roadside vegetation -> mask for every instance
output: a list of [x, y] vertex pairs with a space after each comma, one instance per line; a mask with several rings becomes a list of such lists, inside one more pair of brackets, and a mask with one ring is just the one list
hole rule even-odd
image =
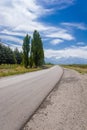
[[22, 74], [27, 72], [31, 72], [40, 70], [43, 69], [39, 67], [37, 68], [25, 68], [24, 66], [15, 64], [11, 65], [12, 64], [7, 65], [9, 64], [3, 64], [1, 65], [0, 66], [0, 77], [12, 75], [18, 74]]
[[53, 66], [53, 65], [46, 64], [40, 67], [35, 68], [35, 67], [32, 68], [28, 67], [30, 68], [26, 68], [22, 65], [12, 64], [4, 64], [0, 65], [0, 77], [8, 76], [17, 74], [21, 74], [29, 72], [38, 71], [40, 70], [49, 68]]
[[82, 74], [83, 74], [87, 73], [87, 65], [79, 64], [75, 64], [71, 65], [60, 65], [63, 67], [76, 70], [77, 71]]
[[0, 77], [5, 76], [11, 75], [24, 73], [29, 72], [30, 72], [43, 69], [46, 68], [50, 67], [46, 65], [45, 66], [44, 58], [44, 54], [43, 43], [40, 35], [38, 31], [36, 29], [33, 33], [32, 39], [28, 34], [24, 37], [23, 41], [22, 50], [23, 51], [19, 51], [18, 48], [16, 48], [13, 50], [8, 46], [4, 45], [1, 41], [0, 44]]

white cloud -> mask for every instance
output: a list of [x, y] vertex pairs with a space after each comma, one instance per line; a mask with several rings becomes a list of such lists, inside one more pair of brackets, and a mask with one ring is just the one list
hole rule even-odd
[[30, 22], [31, 24], [33, 20], [33, 23], [36, 19], [43, 15], [47, 13], [48, 10], [44, 8], [40, 5], [39, 4], [37, 5], [35, 0], [10, 0], [12, 1], [8, 0], [8, 4], [6, 0], [2, 0], [4, 1], [0, 2], [0, 13], [1, 11], [0, 18], [0, 24], [2, 25], [6, 25], [10, 26], [14, 28], [17, 26], [20, 26], [25, 25], [29, 27], [30, 27]]
[[13, 37], [14, 36], [1, 35], [0, 38], [2, 41], [11, 41], [12, 43], [12, 41], [20, 45], [22, 45], [23, 42], [24, 41], [19, 38]]
[[1, 34], [5, 35], [4, 34], [16, 36], [25, 36], [25, 33], [21, 32], [17, 32], [5, 29], [1, 31]]
[[67, 30], [61, 29], [61, 30], [54, 32], [52, 32], [46, 35], [47, 37], [54, 38], [60, 38], [66, 40], [74, 40], [75, 38], [71, 35], [73, 34], [70, 34]]
[[61, 50], [57, 50], [49, 49], [45, 50], [45, 57], [48, 58], [54, 58], [55, 59], [62, 58], [66, 57], [64, 58], [72, 57], [76, 57], [80, 58], [87, 59], [87, 46], [83, 47], [74, 47], [66, 48]]
[[[74, 40], [75, 40], [75, 38], [72, 33], [72, 30], [70, 33], [68, 29], [64, 29], [62, 28], [44, 24], [43, 22], [40, 22], [38, 18], [43, 17], [41, 16], [47, 15], [51, 13], [53, 13], [54, 10], [60, 10], [65, 8], [73, 4], [74, 2], [74, 0], [0, 0], [0, 24], [1, 28], [2, 26], [4, 27], [2, 31], [0, 31], [3, 35], [0, 36], [0, 37], [2, 40], [6, 40], [13, 41], [19, 44], [20, 45], [12, 45], [10, 42], [10, 46], [14, 48], [16, 47], [21, 48], [22, 43], [23, 41], [19, 38], [14, 37], [17, 35], [20, 36], [24, 36], [26, 32], [30, 34], [36, 29], [41, 32], [42, 35], [44, 35], [44, 39], [52, 39], [51, 44], [55, 45], [61, 43], [65, 40], [69, 41]], [[64, 57], [68, 57], [70, 56], [74, 57], [78, 57], [87, 59], [87, 46], [83, 47], [73, 47], [67, 48], [60, 50], [53, 50], [51, 49], [45, 50], [45, 57], [49, 58], [53, 57], [57, 59], [57, 58]], [[62, 23], [62, 25], [69, 27], [73, 27], [82, 30], [87, 30], [87, 28], [85, 24], [83, 23]], [[78, 45], [82, 45], [85, 43], [81, 42], [80, 42], [76, 44]], [[48, 5], [51, 5], [50, 8], [46, 8], [50, 6]], [[7, 36], [3, 34], [8, 34], [8, 36]], [[44, 5], [40, 3], [45, 3]], [[6, 25], [7, 27], [4, 26]], [[12, 35], [14, 36], [11, 36]]]
[[32, 22], [34, 21], [30, 22], [30, 24], [29, 25], [25, 24], [26, 25], [23, 24], [18, 26], [13, 30], [17, 31], [21, 31], [19, 30], [26, 32], [26, 33], [29, 32], [33, 32], [35, 29], [39, 31], [45, 31], [49, 28], [44, 25], [36, 21], [37, 22]]
[[53, 39], [55, 40], [51, 40], [51, 44], [55, 45], [59, 44], [63, 42], [63, 40], [59, 39]]
[[[41, 32], [43, 38], [44, 35], [44, 39], [47, 39], [52, 38], [51, 44], [55, 44], [53, 45], [63, 42], [64, 40], [68, 40], [68, 41], [76, 39], [72, 36], [73, 35], [69, 33], [68, 30], [65, 30], [61, 28], [57, 27], [58, 28], [51, 26], [46, 26], [42, 24], [40, 24], [36, 22], [32, 22], [31, 24], [30, 22], [30, 27], [26, 25], [21, 25], [15, 28], [14, 31], [10, 31], [6, 29], [5, 29], [2, 31], [0, 32], [3, 34], [7, 34], [11, 37], [10, 35], [16, 36], [15, 35], [21, 36], [25, 36], [25, 33], [23, 32], [29, 33], [29, 35], [32, 35], [33, 30], [36, 29], [40, 32]], [[5, 38], [6, 40], [6, 37]]]
[[[55, 10], [60, 10], [66, 8], [71, 5], [73, 5], [75, 0], [41, 0], [41, 2], [39, 0], [38, 4], [40, 2], [41, 3], [42, 3], [47, 7], [53, 6], [50, 8], [55, 7]], [[50, 3], [50, 4], [49, 5], [49, 3]], [[53, 9], [54, 11], [54, 8]]]
[[10, 46], [8, 43], [8, 45], [5, 43], [3, 43], [4, 45], [8, 47], [8, 46], [13, 50], [16, 48], [18, 48], [19, 51], [22, 51], [22, 47], [23, 46], [17, 45], [10, 43]]
[[61, 23], [62, 25], [70, 27], [74, 27], [81, 30], [87, 30], [87, 26], [83, 23]]
[[83, 42], [78, 42], [77, 45], [85, 45], [85, 43]]
[[[11, 40], [13, 39], [16, 42], [22, 43], [21, 42], [19, 39], [12, 38], [14, 37], [11, 38], [11, 34], [12, 35], [24, 36], [24, 33], [29, 33], [31, 35], [34, 30], [37, 29], [40, 33], [44, 35], [44, 38], [50, 38], [54, 39], [53, 44], [56, 44], [63, 41], [64, 40], [72, 40], [76, 39], [72, 36], [72, 34], [67, 31], [69, 30], [65, 30], [63, 29], [58, 27], [52, 26], [47, 25], [41, 22], [39, 22], [38, 18], [43, 17], [41, 16], [47, 15], [51, 13], [52, 13], [53, 9], [48, 8], [50, 9], [44, 7], [44, 5], [42, 5], [40, 1], [36, 0], [4, 0], [0, 1], [0, 26], [2, 26], [4, 27], [1, 33], [10, 35], [7, 37], [8, 36], [3, 36], [3, 38]], [[48, 1], [50, 0], [45, 1], [45, 0], [43, 1], [48, 4], [50, 1], [50, 4], [56, 5], [57, 2], [57, 5], [61, 5], [61, 8], [65, 4], [67, 8], [67, 5], [72, 5], [72, 4], [74, 0], [55, 0]], [[57, 40], [56, 42], [56, 38], [62, 40]], [[5, 26], [6, 24], [6, 28]]]

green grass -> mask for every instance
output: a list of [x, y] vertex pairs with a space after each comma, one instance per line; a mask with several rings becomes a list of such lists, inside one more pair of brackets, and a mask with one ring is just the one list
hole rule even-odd
[[21, 74], [25, 73], [30, 72], [36, 71], [49, 68], [53, 66], [48, 65], [44, 65], [44, 66], [40, 68], [41, 67], [35, 68], [26, 68], [21, 65], [15, 65], [17, 64], [12, 65], [8, 64], [10, 65], [5, 64], [1, 65], [0, 66], [0, 77], [8, 76], [12, 75]]
[[83, 74], [87, 73], [87, 65], [79, 65], [81, 64], [76, 65], [72, 64], [74, 65], [60, 65], [63, 67], [76, 70], [77, 71], [82, 74]]

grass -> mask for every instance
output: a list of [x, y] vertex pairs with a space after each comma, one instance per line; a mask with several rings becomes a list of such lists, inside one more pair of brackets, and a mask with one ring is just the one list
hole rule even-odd
[[73, 69], [77, 71], [82, 74], [83, 74], [87, 73], [87, 65], [82, 65], [84, 64], [80, 65], [82, 64], [75, 65], [77, 64], [73, 65], [75, 64], [71, 65], [62, 65], [62, 67]]
[[12, 65], [8, 64], [10, 65], [5, 64], [1, 64], [3, 65], [0, 65], [0, 77], [8, 76], [12, 75], [21, 74], [29, 72], [37, 71], [40, 70], [52, 67], [53, 66], [47, 65], [46, 65], [41, 68], [40, 67], [36, 68], [26, 68], [21, 65], [15, 65], [17, 64]]
[[26, 69], [26, 68], [20, 65], [12, 65], [2, 64], [4, 65], [0, 65], [0, 77], [12, 75], [21, 74], [28, 72], [33, 72], [34, 71], [41, 70], [41, 68], [30, 68]]

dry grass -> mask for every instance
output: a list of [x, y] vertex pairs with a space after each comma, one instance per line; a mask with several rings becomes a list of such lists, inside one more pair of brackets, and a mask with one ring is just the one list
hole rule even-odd
[[4, 64], [6, 65], [0, 65], [0, 77], [12, 75], [26, 73], [27, 72], [31, 72], [39, 70], [41, 70], [41, 68], [30, 68], [26, 69], [26, 68], [20, 65], [10, 65]]
[[49, 68], [53, 66], [51, 65], [44, 65], [44, 66], [40, 68], [41, 67], [35, 68], [27, 68], [27, 69], [21, 65], [15, 65], [17, 64], [12, 65], [8, 64], [10, 65], [4, 64], [2, 65], [0, 65], [0, 77], [8, 76], [12, 75], [21, 74], [23, 73], [36, 71]]
[[63, 67], [73, 69], [79, 72], [80, 73], [84, 74], [87, 73], [87, 65], [62, 65]]

